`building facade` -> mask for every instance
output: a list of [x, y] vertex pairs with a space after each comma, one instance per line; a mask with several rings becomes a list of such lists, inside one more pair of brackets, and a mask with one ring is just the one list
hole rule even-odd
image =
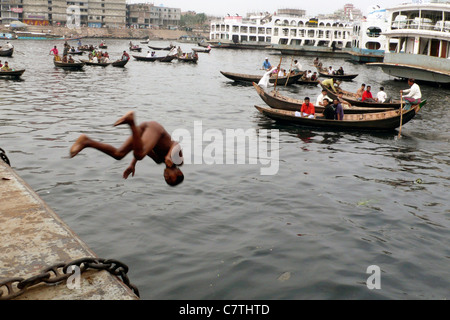
[[160, 6], [156, 6], [152, 4], [144, 3], [138, 4], [131, 4], [127, 5], [127, 24], [131, 27], [139, 28], [162, 27], [168, 28], [175, 27], [179, 26], [181, 17], [181, 8], [172, 8]]
[[48, 25], [59, 26], [66, 26], [68, 22], [82, 26], [97, 27], [126, 27], [126, 0], [29, 0], [1, 0], [0, 12], [3, 24], [7, 17], [12, 17], [29, 25], [35, 25], [44, 26]]

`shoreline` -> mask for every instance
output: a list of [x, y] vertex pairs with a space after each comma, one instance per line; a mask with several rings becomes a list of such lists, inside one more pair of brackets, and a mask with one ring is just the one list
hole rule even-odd
[[[209, 33], [206, 33], [200, 30], [190, 31], [178, 30], [156, 29], [109, 28], [97, 28], [83, 27], [76, 29], [72, 29], [65, 27], [41, 26], [30, 26], [25, 29], [20, 31], [46, 33], [53, 34], [57, 36], [69, 38], [92, 38], [115, 39], [139, 39], [162, 40], [177, 40], [182, 36], [188, 35], [189, 36], [202, 36], [209, 39]], [[2, 26], [0, 33], [12, 33], [15, 31]]]

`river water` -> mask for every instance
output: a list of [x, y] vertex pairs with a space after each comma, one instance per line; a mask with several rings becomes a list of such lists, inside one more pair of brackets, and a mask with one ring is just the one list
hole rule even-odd
[[[251, 86], [235, 84], [221, 75], [220, 71], [261, 74], [260, 67], [266, 55], [274, 65], [281, 57], [270, 51], [212, 49], [210, 54], [200, 53], [198, 64], [140, 62], [132, 59], [124, 69], [87, 67], [81, 72], [68, 72], [54, 67], [48, 52], [56, 44], [62, 52], [62, 41], [14, 41], [16, 52], [8, 61], [13, 68], [27, 68], [21, 81], [1, 80], [0, 147], [5, 149], [13, 167], [99, 257], [117, 259], [128, 265], [130, 279], [139, 289], [144, 299], [448, 299], [450, 283], [449, 217], [450, 135], [449, 90], [421, 84], [422, 93], [429, 102], [414, 119], [403, 127], [401, 140], [396, 132], [380, 133], [343, 132], [281, 125], [259, 114], [253, 105], [265, 105]], [[112, 127], [115, 121], [129, 110], [134, 110], [138, 121], [157, 120], [171, 133], [189, 133], [193, 147], [191, 161], [183, 166], [185, 181], [173, 189], [163, 179], [163, 168], [147, 158], [138, 164], [135, 177], [123, 181], [122, 173], [131, 161], [131, 154], [119, 162], [93, 149], [86, 149], [73, 159], [69, 158], [69, 148], [81, 133], [119, 147], [131, 132], [126, 126]], [[353, 64], [341, 59], [323, 59], [324, 65], [343, 66], [347, 73], [359, 73], [355, 81], [343, 83], [343, 89], [354, 91], [364, 82], [371, 85], [375, 94], [382, 85], [391, 96], [408, 87], [406, 83], [394, 80], [377, 68]], [[238, 165], [239, 150], [225, 146], [227, 132], [239, 129], [258, 132], [249, 141], [261, 143], [269, 152], [246, 157], [244, 163]], [[278, 87], [281, 94], [299, 98], [310, 96], [314, 102], [320, 91], [320, 87]], [[108, 40], [108, 51], [113, 60], [129, 47], [127, 40]], [[216, 146], [224, 145], [223, 154], [210, 152], [207, 132], [214, 134]], [[305, 68], [313, 69], [311, 57], [297, 57]], [[276, 171], [271, 175], [261, 175], [270, 160]], [[282, 65], [288, 69], [293, 57], [283, 56]], [[382, 288], [370, 290], [366, 283], [380, 284]], [[184, 51], [197, 45], [179, 44]], [[167, 46], [168, 42], [152, 42], [156, 46]], [[98, 44], [96, 39], [82, 43]], [[235, 162], [225, 161], [229, 155]]]

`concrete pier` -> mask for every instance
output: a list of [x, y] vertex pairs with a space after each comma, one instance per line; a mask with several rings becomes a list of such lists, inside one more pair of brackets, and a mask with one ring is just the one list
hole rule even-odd
[[[25, 181], [18, 176], [12, 168], [0, 160], [0, 282], [13, 278], [22, 278], [26, 279], [39, 274], [46, 268], [59, 263], [67, 263], [77, 259], [89, 257], [98, 258], [88, 247], [32, 189]], [[140, 299], [119, 278], [104, 270], [100, 271], [89, 269], [81, 274], [80, 284], [77, 288], [69, 289], [66, 282], [56, 285], [39, 284], [31, 287], [14, 299], [29, 300], [135, 300]], [[115, 258], [113, 257], [100, 257], [104, 258]], [[4, 292], [4, 296], [8, 293]]]

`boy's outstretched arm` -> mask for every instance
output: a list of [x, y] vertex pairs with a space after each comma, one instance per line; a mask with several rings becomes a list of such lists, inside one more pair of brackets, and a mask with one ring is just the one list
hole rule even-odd
[[133, 157], [133, 159], [132, 161], [126, 170], [124, 171], [123, 176], [124, 180], [125, 178], [126, 180], [131, 173], [133, 178], [134, 177], [135, 171], [135, 167], [138, 160], [137, 159]]

